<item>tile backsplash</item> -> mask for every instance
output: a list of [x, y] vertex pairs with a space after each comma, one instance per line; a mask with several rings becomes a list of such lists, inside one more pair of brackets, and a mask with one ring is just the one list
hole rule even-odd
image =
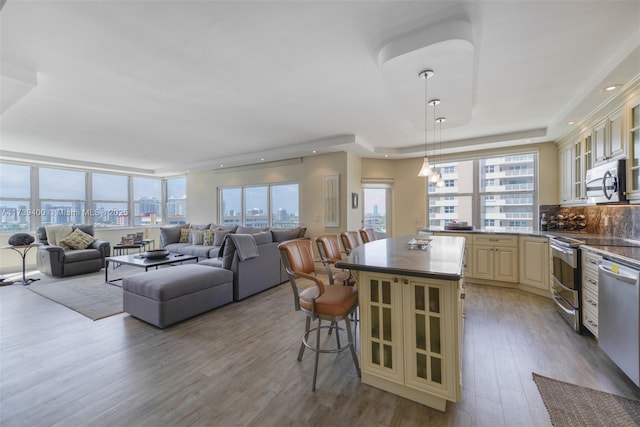
[[640, 238], [640, 205], [604, 205], [577, 207], [561, 207], [557, 205], [541, 205], [540, 214], [546, 214], [548, 231], [559, 231], [581, 233], [623, 238]]

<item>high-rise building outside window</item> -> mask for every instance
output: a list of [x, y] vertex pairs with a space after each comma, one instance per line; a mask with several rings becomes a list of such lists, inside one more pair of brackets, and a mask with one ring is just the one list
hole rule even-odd
[[[529, 231], [537, 229], [537, 221], [534, 221], [537, 206], [535, 202], [536, 188], [537, 154], [533, 153], [509, 154], [487, 158], [447, 163], [440, 166], [449, 172], [444, 187], [437, 188], [432, 184], [428, 185], [429, 213], [429, 227], [436, 230], [443, 229], [446, 224], [453, 221], [463, 222], [492, 231]], [[451, 204], [450, 199], [456, 202]]]
[[186, 184], [186, 177], [178, 177], [176, 178], [168, 178], [166, 181], [166, 206], [165, 211], [167, 224], [185, 224], [186, 222], [187, 193]]
[[39, 168], [39, 184], [40, 204], [39, 209], [41, 213], [40, 218], [40, 224], [44, 226], [55, 224], [65, 225], [78, 224], [83, 224], [89, 222], [87, 212], [85, 209], [86, 193], [86, 172], [70, 170], [49, 168]]
[[31, 176], [31, 167], [29, 166], [0, 163], [0, 232], [28, 231], [30, 228], [32, 216], [41, 213], [34, 211], [30, 203], [31, 191], [30, 174]]
[[134, 226], [145, 226], [162, 224], [162, 179], [150, 178], [133, 177], [133, 184], [134, 221]]

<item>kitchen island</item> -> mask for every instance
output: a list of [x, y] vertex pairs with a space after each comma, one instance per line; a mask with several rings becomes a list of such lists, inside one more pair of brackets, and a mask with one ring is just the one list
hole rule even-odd
[[439, 410], [445, 411], [447, 401], [455, 402], [461, 400], [461, 365], [463, 332], [464, 290], [462, 278], [465, 238], [452, 236], [433, 236], [425, 250], [406, 242], [426, 238], [417, 236], [404, 236], [375, 241], [359, 246], [345, 260], [335, 263], [337, 267], [351, 270], [359, 288], [360, 322], [360, 358], [362, 382]]

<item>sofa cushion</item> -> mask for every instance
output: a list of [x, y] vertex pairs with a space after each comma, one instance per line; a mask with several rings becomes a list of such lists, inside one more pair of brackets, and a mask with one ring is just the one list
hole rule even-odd
[[202, 265], [207, 266], [221, 268], [223, 267], [222, 258], [211, 258], [198, 262], [198, 265]]
[[172, 253], [183, 253], [182, 250], [184, 248], [190, 246], [188, 243], [173, 243], [165, 245], [163, 249], [165, 249]]
[[227, 270], [217, 269], [191, 264], [187, 264], [178, 266], [136, 274], [123, 278], [123, 290], [158, 301], [166, 301], [216, 286], [233, 280], [233, 273]]
[[61, 246], [65, 245], [73, 249], [77, 250], [81, 249], [85, 249], [93, 243], [96, 239], [92, 236], [84, 232], [80, 228], [76, 228], [73, 232], [61, 240], [59, 242]]
[[210, 228], [210, 224], [190, 224], [189, 228], [192, 230], [205, 230]]
[[188, 225], [173, 225], [175, 226], [160, 227], [160, 241], [163, 248], [166, 248], [167, 245], [179, 242], [180, 238], [181, 229], [190, 227]]
[[235, 231], [236, 234], [252, 234], [264, 231], [268, 231], [270, 227], [259, 228], [261, 227], [252, 227], [238, 226], [236, 230]]
[[210, 246], [196, 245], [192, 245], [188, 244], [178, 249], [179, 253], [187, 255], [197, 256], [201, 258], [209, 258], [209, 252], [212, 247]]
[[298, 228], [288, 229], [272, 229], [271, 232], [273, 236], [273, 241], [280, 242], [295, 239], [299, 237], [300, 231], [299, 226]]
[[228, 229], [221, 228], [217, 228], [219, 229], [214, 230], [214, 233], [213, 246], [221, 246], [223, 242], [225, 237], [229, 234], [233, 233], [233, 229], [227, 228]]
[[180, 230], [180, 236], [178, 242], [179, 243], [189, 243], [189, 234], [190, 230], [187, 228], [183, 228], [181, 229]]
[[85, 261], [90, 260], [101, 259], [101, 253], [96, 249], [81, 249], [79, 250], [73, 250], [65, 252], [65, 264]]
[[253, 234], [253, 236], [255, 240], [257, 245], [260, 245], [273, 242], [273, 237], [271, 232], [269, 231], [263, 231], [265, 232], [260, 232]]

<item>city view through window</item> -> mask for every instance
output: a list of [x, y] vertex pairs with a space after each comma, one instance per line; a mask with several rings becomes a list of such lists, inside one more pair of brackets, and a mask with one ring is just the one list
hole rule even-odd
[[[0, 182], [2, 190], [0, 194], [0, 232], [27, 231], [37, 227], [53, 224], [92, 224], [97, 227], [158, 225], [166, 223], [172, 224], [185, 223], [186, 213], [186, 177], [180, 177], [167, 179], [135, 177], [124, 175], [0, 163]], [[166, 198], [163, 199], [163, 187], [166, 183]], [[162, 210], [165, 206], [167, 211], [165, 220]], [[133, 216], [129, 215], [132, 206]]]
[[294, 228], [300, 225], [299, 214], [299, 184], [276, 184], [272, 185], [226, 188], [220, 189], [220, 202], [222, 222], [225, 225], [238, 225], [242, 224], [248, 227]]
[[535, 198], [536, 168], [537, 154], [527, 153], [439, 164], [445, 181], [444, 187], [436, 187], [432, 182], [428, 186], [429, 212], [429, 228], [436, 230], [443, 230], [447, 224], [454, 222], [466, 222], [470, 225], [492, 231], [531, 231], [537, 223], [535, 213], [536, 209]]

